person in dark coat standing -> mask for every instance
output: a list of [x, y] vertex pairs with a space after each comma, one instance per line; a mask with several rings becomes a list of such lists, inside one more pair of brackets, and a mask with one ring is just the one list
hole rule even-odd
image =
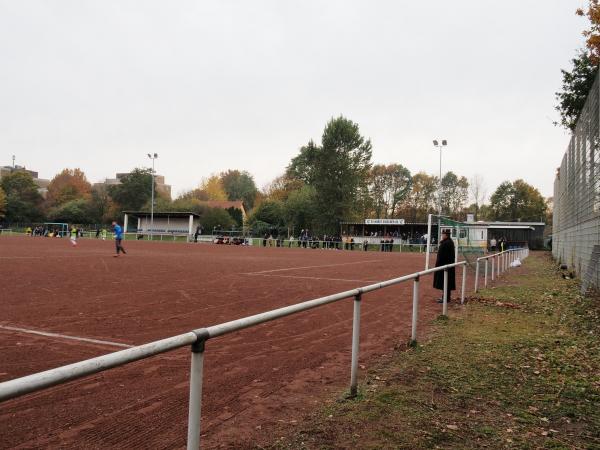
[[[451, 239], [447, 230], [443, 230], [442, 233], [437, 255], [436, 263], [435, 267], [438, 267], [454, 263], [455, 261], [455, 248], [453, 240]], [[436, 271], [434, 275], [433, 287], [442, 291], [442, 297], [438, 299], [438, 303], [443, 303], [444, 275], [444, 271]], [[455, 268], [453, 267], [448, 269], [448, 303], [450, 300], [452, 291], [456, 289], [455, 272]]]

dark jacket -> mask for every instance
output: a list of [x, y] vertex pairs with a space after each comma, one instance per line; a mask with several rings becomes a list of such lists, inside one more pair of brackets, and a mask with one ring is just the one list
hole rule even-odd
[[[455, 262], [455, 247], [452, 239], [448, 238], [440, 242], [436, 262], [436, 267], [447, 265]], [[444, 271], [439, 271], [434, 273], [434, 278], [433, 287], [440, 290], [443, 290]], [[451, 291], [456, 289], [455, 273], [455, 268], [453, 267], [448, 270], [448, 290]]]

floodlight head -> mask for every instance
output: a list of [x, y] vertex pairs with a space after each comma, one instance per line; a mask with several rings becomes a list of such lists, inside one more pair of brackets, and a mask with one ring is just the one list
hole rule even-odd
[[154, 153], [154, 158], [157, 158], [158, 156], [158, 154], [156, 153]]
[[447, 140], [442, 140], [442, 145], [445, 146], [447, 145]]
[[437, 140], [433, 140], [433, 144], [434, 146], [438, 146], [439, 145]]
[[151, 154], [148, 153], [147, 156], [151, 159], [152, 158]]

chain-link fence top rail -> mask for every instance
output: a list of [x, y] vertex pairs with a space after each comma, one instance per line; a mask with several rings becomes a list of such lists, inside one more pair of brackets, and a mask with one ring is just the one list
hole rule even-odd
[[590, 288], [600, 288], [600, 268], [598, 264], [598, 257], [600, 241], [600, 178], [599, 174], [600, 152], [600, 137], [599, 133], [600, 121], [599, 113], [600, 103], [599, 99], [600, 93], [599, 80], [597, 76], [570, 141], [554, 183], [553, 254], [556, 259], [576, 272], [582, 279], [582, 291], [586, 292]]

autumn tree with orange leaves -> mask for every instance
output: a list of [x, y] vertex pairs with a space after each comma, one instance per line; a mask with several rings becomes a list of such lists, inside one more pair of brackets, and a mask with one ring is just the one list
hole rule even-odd
[[73, 169], [64, 169], [52, 179], [48, 187], [48, 191], [47, 200], [48, 206], [53, 207], [59, 206], [73, 200], [83, 199], [88, 200], [91, 194], [91, 186], [83, 172], [79, 168]]
[[589, 57], [592, 63], [597, 66], [600, 62], [600, 0], [589, 0], [589, 4], [587, 10], [582, 9], [580, 8], [576, 10], [576, 14], [580, 16], [584, 16], [588, 18], [590, 22], [590, 29], [584, 31], [583, 34], [586, 39], [586, 46], [589, 52]]

